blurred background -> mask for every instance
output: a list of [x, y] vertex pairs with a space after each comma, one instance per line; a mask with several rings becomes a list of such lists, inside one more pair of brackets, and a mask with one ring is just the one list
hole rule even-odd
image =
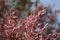
[[[13, 16], [12, 17], [12, 21], [14, 19], [15, 21], [14, 17], [17, 16], [16, 20], [17, 19], [22, 18], [24, 22], [27, 18], [28, 17], [32, 14], [33, 15], [37, 15], [38, 12], [44, 9], [46, 10], [46, 14], [43, 16], [41, 20], [39, 20], [39, 24], [40, 23], [42, 24], [37, 28], [36, 29], [37, 32], [39, 29], [39, 28], [43, 28], [43, 26], [47, 23], [49, 23], [48, 28], [47, 26], [46, 31], [44, 31], [43, 35], [46, 35], [52, 33], [50, 34], [55, 33], [60, 33], [60, 0], [0, 0], [0, 27], [2, 25], [3, 27], [5, 23], [8, 24], [7, 19], [9, 19], [9, 15]], [[14, 22], [13, 21], [13, 23], [14, 23]], [[59, 38], [60, 38], [60, 37], [59, 36]], [[58, 38], [57, 37], [57, 39], [58, 39]]]

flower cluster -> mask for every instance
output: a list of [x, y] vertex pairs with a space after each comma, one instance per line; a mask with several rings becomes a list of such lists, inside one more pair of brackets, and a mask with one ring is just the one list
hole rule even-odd
[[[18, 17], [19, 13], [17, 14], [16, 11], [14, 11], [11, 13], [10, 14], [6, 14], [4, 15], [4, 23], [2, 27], [4, 28], [3, 33], [5, 34], [5, 36], [3, 36], [2, 32], [0, 34], [4, 38], [6, 37], [7, 39], [11, 39], [11, 40], [13, 39], [13, 40], [18, 39], [20, 38], [21, 40], [30, 40], [31, 39], [32, 40], [38, 39], [34, 37], [35, 35], [41, 34], [45, 29], [46, 26], [48, 25], [48, 23], [47, 24], [45, 24], [45, 26], [42, 29], [40, 29], [41, 30], [35, 31], [35, 29], [37, 29], [38, 26], [40, 26], [42, 24], [39, 22], [46, 12], [45, 12], [46, 10], [43, 9], [43, 10], [40, 11], [38, 12], [38, 15], [35, 16], [35, 15], [32, 14], [27, 17], [25, 21], [22, 20], [23, 19]], [[2, 31], [2, 30], [1, 30]], [[36, 33], [37, 32], [37, 33]], [[34, 36], [33, 36], [34, 35]], [[33, 38], [32, 37], [33, 37]]]
[[[55, 10], [54, 12], [52, 9], [49, 9], [49, 6], [48, 7], [44, 5], [41, 5], [40, 6], [38, 5], [36, 6], [36, 8], [32, 11], [30, 9], [33, 3], [34, 4], [33, 2], [30, 2], [30, 0], [28, 1], [27, 0], [25, 1], [25, 0], [18, 0], [16, 5], [13, 5], [13, 6], [10, 5], [7, 6], [7, 5], [5, 5], [5, 2], [6, 0], [4, 1], [4, 0], [0, 0], [0, 40], [60, 40], [60, 23], [58, 24], [56, 20], [58, 20], [56, 19], [56, 14], [55, 13], [60, 12], [60, 11], [57, 10], [57, 11]], [[14, 6], [18, 5], [16, 8], [13, 9]], [[12, 0], [9, 0], [9, 2], [11, 2], [12, 3]], [[58, 25], [58, 28], [55, 28], [55, 26], [57, 26]], [[27, 7], [25, 7], [27, 5]], [[12, 7], [12, 10], [11, 7]], [[18, 7], [18, 6], [20, 6]], [[8, 2], [8, 1], [7, 2]], [[37, 3], [37, 2], [36, 3]], [[20, 3], [20, 4], [19, 3]], [[19, 5], [18, 4], [19, 4]]]

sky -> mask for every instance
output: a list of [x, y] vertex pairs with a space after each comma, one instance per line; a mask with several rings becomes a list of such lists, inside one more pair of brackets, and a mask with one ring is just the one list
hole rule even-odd
[[[60, 0], [40, 0], [42, 4], [43, 3], [45, 5], [49, 5], [49, 4], [53, 5], [53, 10], [60, 10]], [[59, 23], [60, 21], [60, 13], [57, 13], [57, 17]]]
[[48, 5], [49, 4], [54, 5], [54, 9], [60, 9], [60, 0], [40, 0], [41, 2], [42, 3], [46, 5]]

